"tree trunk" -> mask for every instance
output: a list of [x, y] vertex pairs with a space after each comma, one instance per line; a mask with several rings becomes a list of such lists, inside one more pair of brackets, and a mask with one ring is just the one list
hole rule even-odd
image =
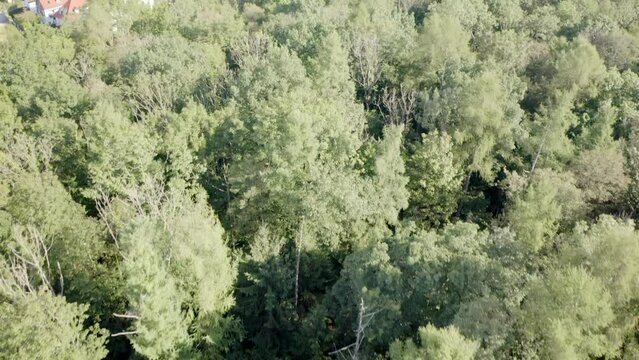
[[544, 143], [544, 141], [543, 140], [540, 144], [535, 156], [531, 169], [529, 173], [529, 179], [532, 178], [533, 173], [536, 167], [538, 161], [540, 157]]
[[471, 178], [473, 173], [472, 169], [468, 174], [465, 181], [463, 193], [459, 203], [456, 216], [460, 218], [461, 214], [463, 207], [463, 196], [468, 192]]
[[294, 303], [297, 311], [299, 296], [299, 278], [300, 272], [301, 252], [303, 241], [304, 224], [303, 221], [300, 225], [298, 236], [298, 240], [296, 242], [296, 255], [295, 286], [295, 299]]

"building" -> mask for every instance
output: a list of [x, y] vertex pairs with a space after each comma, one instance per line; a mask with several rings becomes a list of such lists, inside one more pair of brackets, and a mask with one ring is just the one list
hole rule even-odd
[[41, 18], [43, 22], [51, 25], [58, 26], [62, 25], [64, 17], [70, 13], [78, 13], [81, 8], [85, 5], [85, 0], [36, 0], [36, 12]]
[[23, 2], [24, 8], [26, 8], [31, 11], [35, 13], [37, 11], [37, 7], [36, 0], [24, 0]]

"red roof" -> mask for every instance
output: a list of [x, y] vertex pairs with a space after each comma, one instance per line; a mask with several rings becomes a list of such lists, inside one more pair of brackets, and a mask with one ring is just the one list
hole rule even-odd
[[68, 0], [67, 5], [64, 6], [67, 8], [67, 13], [70, 12], [72, 12], [84, 6], [86, 2], [86, 0]]
[[58, 7], [62, 6], [65, 2], [65, 0], [37, 0], [38, 3], [43, 10], [47, 10]]
[[80, 8], [85, 5], [86, 0], [37, 0], [43, 10], [47, 10], [59, 7], [63, 7], [67, 10], [64, 11], [65, 13], [72, 12], [75, 10]]

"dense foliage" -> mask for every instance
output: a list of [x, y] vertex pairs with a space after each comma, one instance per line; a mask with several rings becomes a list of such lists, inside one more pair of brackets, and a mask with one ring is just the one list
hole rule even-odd
[[82, 13], [68, 16], [60, 29], [33, 22], [1, 27], [0, 52], [0, 359], [447, 359], [635, 359], [639, 357], [639, 199], [639, 0], [178, 0], [147, 5], [126, 0], [90, 0]]

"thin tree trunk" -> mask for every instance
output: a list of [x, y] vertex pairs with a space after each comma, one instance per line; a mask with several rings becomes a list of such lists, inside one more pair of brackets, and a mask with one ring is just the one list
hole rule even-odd
[[460, 200], [458, 207], [456, 216], [460, 218], [461, 214], [463, 207], [463, 196], [468, 192], [471, 178], [473, 173], [472, 169], [468, 174], [465, 181], [462, 197]]
[[299, 277], [300, 271], [301, 251], [303, 239], [304, 224], [303, 221], [300, 225], [296, 249], [296, 263], [295, 286], [295, 307], [297, 310], [299, 295]]
[[469, 171], [468, 175], [465, 182], [464, 189], [464, 193], [467, 193], [469, 189], [470, 182], [472, 175], [473, 171]]
[[356, 333], [356, 338], [354, 350], [352, 358], [354, 360], [359, 360], [359, 355], [360, 348], [364, 337], [364, 331], [366, 327], [364, 324], [364, 318], [366, 310], [363, 299], [361, 299], [360, 306], [360, 310], [358, 316], [358, 325]]
[[544, 141], [542, 140], [537, 151], [532, 165], [529, 174], [529, 179], [532, 178], [533, 173], [536, 167], [538, 161], [540, 157], [544, 143]]
[[226, 207], [228, 208], [230, 205], [230, 201], [231, 199], [229, 186], [228, 179], [226, 174], [227, 166], [226, 164], [223, 164], [222, 172], [223, 178], [224, 183], [225, 187]]

